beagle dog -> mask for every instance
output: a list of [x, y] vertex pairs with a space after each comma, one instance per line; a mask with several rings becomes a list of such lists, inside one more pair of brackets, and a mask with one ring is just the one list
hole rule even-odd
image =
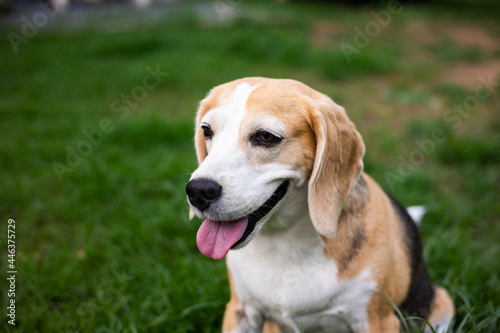
[[439, 332], [446, 332], [454, 315], [454, 305], [447, 291], [431, 282], [423, 260], [421, 240], [416, 225], [406, 210], [362, 170], [365, 148], [361, 137], [343, 109], [328, 97], [297, 81], [254, 77], [241, 79], [215, 87], [200, 104], [196, 119], [195, 145], [199, 166], [193, 173], [186, 189], [191, 215], [204, 219], [196, 236], [198, 248], [207, 257], [227, 260], [231, 296], [223, 318], [223, 332], [399, 332], [400, 325], [394, 304], [409, 315], [424, 318]]

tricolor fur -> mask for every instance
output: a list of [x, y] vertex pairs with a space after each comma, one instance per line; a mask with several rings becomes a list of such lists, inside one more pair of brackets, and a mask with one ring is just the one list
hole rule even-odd
[[421, 241], [415, 224], [404, 208], [381, 189], [374, 180], [364, 173], [362, 159], [365, 149], [362, 139], [343, 109], [326, 96], [296, 81], [259, 78], [246, 78], [215, 87], [201, 103], [197, 115], [195, 141], [199, 167], [192, 175], [187, 191], [192, 213], [204, 220], [197, 237], [198, 246], [203, 253], [216, 259], [227, 257], [231, 294], [224, 317], [223, 332], [333, 332], [399, 332], [399, 321], [389, 299], [408, 313], [426, 318], [444, 333], [454, 314], [454, 306], [447, 292], [431, 283], [422, 256]]

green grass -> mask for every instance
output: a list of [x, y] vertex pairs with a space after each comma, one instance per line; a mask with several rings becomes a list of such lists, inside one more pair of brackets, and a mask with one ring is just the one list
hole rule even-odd
[[[467, 61], [478, 65], [500, 58], [498, 51], [482, 50], [448, 41], [434, 44], [408, 36], [405, 23], [423, 19], [438, 27], [462, 21], [479, 26], [495, 35], [500, 31], [500, 26], [486, 19], [496, 17], [494, 12], [475, 7], [448, 12], [443, 7], [408, 7], [348, 64], [338, 46], [342, 41], [353, 42], [355, 26], [363, 27], [370, 18], [370, 8], [355, 9], [325, 4], [241, 3], [234, 9], [235, 17], [220, 22], [212, 6], [183, 8], [161, 20], [144, 20], [112, 30], [113, 23], [96, 19], [82, 29], [69, 29], [57, 19], [14, 53], [6, 37], [9, 31], [19, 32], [21, 27], [1, 25], [0, 72], [0, 218], [1, 272], [2, 308], [7, 304], [6, 284], [7, 250], [7, 219], [16, 219], [17, 327], [13, 328], [2, 314], [1, 332], [219, 332], [223, 313], [229, 294], [224, 263], [207, 259], [198, 252], [194, 239], [199, 221], [189, 221], [184, 187], [196, 165], [192, 136], [194, 113], [198, 102], [215, 85], [240, 77], [257, 75], [298, 79], [329, 95], [345, 107], [366, 141], [365, 170], [406, 205], [421, 204], [429, 208], [421, 226], [425, 255], [432, 278], [449, 291], [457, 307], [455, 332], [497, 332], [500, 321], [500, 244], [500, 126], [498, 89], [455, 129], [443, 117], [444, 112], [474, 93], [474, 89], [442, 80], [450, 67]], [[403, 179], [392, 187], [386, 180], [387, 172], [397, 173], [400, 163], [420, 148], [415, 141], [429, 139], [436, 128], [441, 128], [448, 136]], [[108, 119], [113, 129], [102, 135], [102, 142], [90, 145], [90, 152], [58, 179], [52, 163], [67, 164], [68, 148], [79, 149], [87, 139], [82, 132], [97, 129], [103, 119]], [[124, 116], [111, 106], [144, 82], [148, 66], [169, 74]], [[317, 20], [327, 20], [343, 27], [340, 31], [332, 30], [327, 45], [314, 42]]]

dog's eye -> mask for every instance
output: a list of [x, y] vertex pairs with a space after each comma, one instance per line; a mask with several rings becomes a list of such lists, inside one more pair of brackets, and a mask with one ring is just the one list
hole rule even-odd
[[282, 139], [282, 138], [267, 131], [263, 130], [259, 130], [250, 137], [250, 141], [255, 145], [257, 146], [272, 147], [278, 144]]
[[271, 143], [276, 137], [272, 134], [268, 132], [263, 131], [259, 133], [258, 136], [261, 141], [267, 143]]
[[201, 128], [202, 128], [205, 139], [210, 140], [213, 136], [214, 133], [213, 132], [209, 125], [202, 125]]

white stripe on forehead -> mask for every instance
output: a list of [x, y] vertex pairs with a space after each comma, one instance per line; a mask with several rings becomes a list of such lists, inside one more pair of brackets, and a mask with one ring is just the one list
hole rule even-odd
[[[246, 113], [246, 105], [248, 98], [251, 93], [257, 86], [252, 86], [247, 83], [242, 83], [237, 86], [228, 98], [218, 102], [217, 107], [207, 112], [201, 121], [201, 124], [205, 123], [211, 126], [214, 133], [212, 139], [206, 141], [206, 146], [208, 155], [198, 169], [193, 173], [193, 177], [213, 179], [223, 186], [232, 183], [236, 177], [233, 175], [246, 170], [249, 166], [247, 159], [243, 152], [238, 148], [240, 127]], [[230, 189], [225, 191], [229, 193]]]
[[229, 125], [235, 125], [239, 126], [245, 114], [247, 101], [250, 94], [257, 86], [252, 86], [246, 82], [238, 85], [231, 96], [227, 99], [225, 99], [219, 103], [218, 107], [208, 111], [202, 119], [201, 122], [210, 124], [214, 130], [219, 129], [226, 126], [229, 121], [232, 123]]
[[246, 114], [246, 106], [248, 98], [251, 93], [257, 86], [252, 86], [247, 83], [242, 83], [238, 85], [229, 98], [220, 101], [217, 107], [207, 112], [201, 122], [209, 124], [214, 132], [213, 140], [207, 141], [207, 150], [214, 158], [214, 154], [218, 155], [220, 159], [225, 159], [228, 154], [236, 153], [238, 144], [240, 126]]

